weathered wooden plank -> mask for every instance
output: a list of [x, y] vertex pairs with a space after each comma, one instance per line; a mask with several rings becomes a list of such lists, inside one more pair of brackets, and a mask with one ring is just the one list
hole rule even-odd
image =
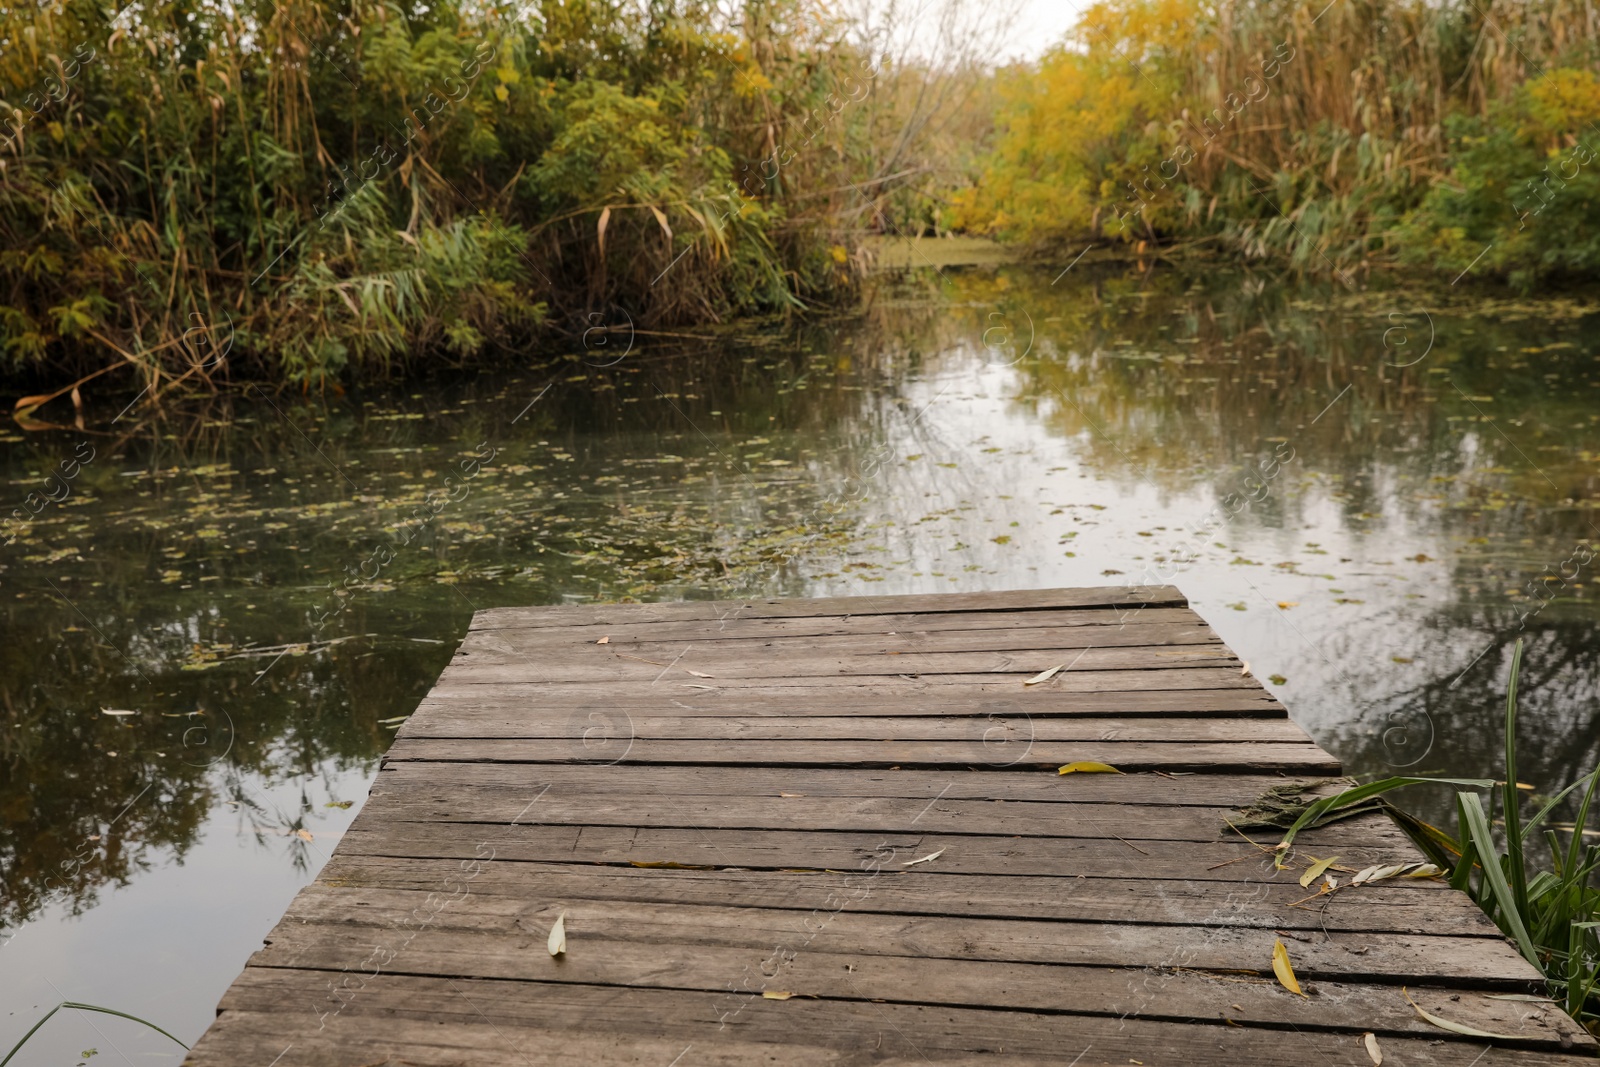
[[[686, 675], [683, 682], [646, 680], [627, 687], [614, 680], [596, 681], [540, 680], [537, 661], [530, 659], [526, 670], [514, 680], [498, 682], [485, 678], [475, 683], [466, 682], [449, 670], [440, 682], [450, 685], [536, 683], [555, 699], [637, 696], [658, 689], [664, 696], [689, 691], [705, 692], [723, 689], [754, 695], [826, 696], [834, 700], [849, 697], [894, 697], [911, 700], [927, 693], [941, 698], [1002, 695], [1008, 699], [1025, 690], [1021, 685], [1026, 673], [1002, 673], [846, 676], [807, 676], [741, 679], [726, 676], [702, 681]], [[1232, 667], [1179, 667], [1096, 671], [1064, 670], [1035, 688], [1042, 693], [1115, 693], [1157, 690], [1204, 690], [1233, 689], [1259, 692], [1259, 683]]]
[[[222, 1000], [225, 1014], [291, 1011], [305, 1020], [303, 1027], [283, 1030], [276, 1050], [298, 1037], [309, 1043], [318, 1029], [371, 1021], [374, 1026], [360, 1031], [365, 1060], [334, 1060], [341, 1067], [406, 1060], [428, 1053], [422, 1030], [386, 1034], [398, 1015], [428, 1024], [445, 1051], [457, 1046], [499, 1048], [503, 1065], [507, 1048], [548, 1056], [570, 1038], [674, 1040], [698, 1054], [713, 1054], [723, 1040], [779, 1046], [782, 1052], [751, 1063], [908, 1066], [929, 1059], [978, 1067], [1004, 1055], [1007, 1062], [1048, 1062], [1079, 1067], [1125, 1067], [1129, 1061], [1197, 1067], [1282, 1067], [1286, 1063], [1333, 1063], [1345, 1067], [1367, 1064], [1357, 1032], [1292, 1031], [1174, 1021], [820, 999], [748, 1000], [731, 1016], [726, 1001], [703, 993], [585, 985], [487, 980], [468, 982], [385, 973], [368, 979], [337, 1014], [319, 1018], [302, 999], [307, 987], [326, 992], [326, 973], [251, 967]], [[1385, 1056], [1402, 1067], [1466, 1067], [1483, 1062], [1484, 1044], [1442, 1032], [1433, 1038], [1388, 1037]], [[1496, 1048], [1492, 1062], [1510, 1067], [1533, 1067], [1574, 1062], [1566, 1053]], [[835, 1049], [847, 1059], [806, 1059], [808, 1049]], [[556, 1035], [552, 1045], [516, 1040], [528, 1032]], [[572, 1060], [552, 1057], [528, 1062], [563, 1066]], [[462, 1028], [485, 1032], [473, 1037], [457, 1034]], [[195, 1056], [213, 1055], [201, 1042]]]
[[[396, 997], [386, 997], [392, 1008], [388, 1017], [370, 1017], [355, 1013], [301, 1016], [264, 1003], [260, 1011], [224, 1011], [184, 1061], [186, 1067], [503, 1067], [572, 1067], [594, 1063], [630, 1067], [680, 1067], [691, 1050], [695, 1067], [859, 1067], [866, 1062], [854, 1050], [798, 1047], [776, 1043], [735, 1040], [719, 1033], [693, 1041], [575, 1030], [555, 1020], [548, 1027], [532, 1027], [468, 1014], [446, 1019], [436, 1010], [424, 1018], [410, 1018]], [[460, 998], [471, 1007], [478, 983], [452, 982], [428, 993]], [[897, 1058], [871, 1061], [884, 1067], [914, 1067], [926, 1058]], [[941, 1066], [959, 1062], [940, 1058]]]
[[[1311, 743], [1309, 735], [1289, 719], [1156, 717], [1128, 720], [1108, 717], [1034, 718], [1018, 712], [991, 712], [985, 715], [933, 717], [747, 716], [728, 713], [718, 716], [631, 715], [624, 721], [630, 736], [643, 740], [911, 740], [976, 742], [990, 747], [1041, 741], [1277, 742]], [[569, 739], [581, 736], [599, 722], [580, 712], [527, 709], [521, 714], [483, 713], [467, 708], [436, 711], [400, 733], [407, 738], [476, 738]]]
[[[857, 871], [882, 868], [942, 850], [939, 865], [941, 873], [1190, 880], [1257, 881], [1270, 877], [1272, 866], [1265, 850], [1241, 841], [1192, 842], [1179, 847], [1147, 838], [1076, 838], [1024, 839], [976, 834], [964, 835], [725, 830], [714, 828], [664, 828], [634, 827], [408, 823], [376, 824], [369, 830], [359, 818], [341, 841], [342, 854], [480, 861], [490, 849], [499, 858], [560, 863], [707, 865], [722, 868]], [[1312, 855], [1338, 855], [1352, 866], [1415, 861], [1415, 848], [1396, 827], [1351, 820], [1301, 835], [1300, 848]], [[539, 787], [535, 784], [528, 793], [533, 819]]]
[[734, 617], [716, 621], [684, 620], [573, 622], [557, 626], [509, 627], [470, 630], [465, 641], [496, 633], [527, 641], [592, 642], [606, 636], [612, 644], [640, 641], [703, 641], [818, 637], [912, 632], [933, 634], [942, 631], [973, 633], [990, 630], [1049, 628], [1056, 630], [1091, 628], [1103, 631], [1121, 631], [1143, 626], [1182, 624], [1205, 627], [1205, 621], [1188, 607], [1147, 607], [1136, 609], [1038, 609], [1015, 612], [928, 612], [752, 618]]
[[352, 890], [338, 899], [362, 908], [366, 890], [406, 890], [527, 900], [573, 899], [698, 904], [714, 901], [731, 906], [817, 911], [843, 898], [854, 912], [1201, 926], [1243, 926], [1280, 930], [1413, 932], [1435, 927], [1462, 936], [1499, 936], [1496, 928], [1470, 899], [1435, 879], [1388, 882], [1352, 889], [1296, 907], [1309, 893], [1297, 884], [1300, 865], [1272, 880], [1216, 881], [949, 875], [914, 869], [876, 873], [662, 869], [519, 862], [498, 857], [462, 867], [461, 862], [340, 855], [333, 858], [307, 893]]
[[643, 804], [637, 799], [544, 792], [530, 809], [528, 787], [488, 787], [449, 783], [446, 775], [426, 788], [397, 789], [381, 784], [373, 789], [364, 812], [371, 821], [505, 825], [514, 820], [545, 825], [661, 827], [800, 831], [964, 834], [973, 832], [1022, 838], [1080, 838], [1133, 837], [1172, 842], [1213, 841], [1233, 836], [1227, 821], [1237, 814], [1226, 808], [1099, 803], [1095, 804], [978, 801], [937, 799], [794, 797], [743, 797], [735, 805], [720, 797], [680, 797]]
[[580, 646], [582, 655], [538, 656], [531, 653], [463, 652], [447, 667], [446, 675], [454, 684], [519, 681], [533, 673], [541, 683], [605, 681], [651, 685], [667, 677], [673, 680], [697, 678], [743, 680], [805, 677], [817, 682], [908, 674], [928, 678], [984, 674], [1013, 676], [1016, 683], [1053, 667], [1085, 672], [1176, 670], [1186, 668], [1224, 667], [1239, 672], [1241, 662], [1219, 642], [1193, 644], [1003, 652], [961, 652], [843, 655], [831, 653], [774, 655], [771, 650], [729, 651], [720, 645], [684, 646], [676, 658], [668, 654], [658, 661], [613, 651], [607, 646]]
[[775, 797], [787, 793], [806, 796], [912, 798], [922, 805], [944, 800], [1025, 801], [1040, 803], [1130, 803], [1235, 808], [1250, 805], [1270, 789], [1296, 786], [1307, 796], [1331, 795], [1351, 780], [1317, 777], [1288, 778], [1274, 775], [1181, 774], [1061, 775], [1057, 773], [992, 769], [944, 771], [850, 768], [718, 767], [713, 774], [694, 766], [636, 766], [621, 775], [599, 766], [551, 764], [540, 767], [534, 780], [524, 765], [491, 763], [441, 765], [413, 762], [386, 764], [374, 788], [430, 787], [444, 780], [466, 786], [530, 790], [530, 781], [555, 793], [645, 797], [709, 796], [726, 798]]
[[690, 637], [626, 636], [603, 635], [606, 642], [564, 629], [470, 631], [459, 647], [458, 654], [479, 657], [565, 656], [593, 658], [596, 653], [619, 653], [669, 661], [684, 653], [689, 656], [713, 654], [726, 658], [758, 656], [780, 651], [786, 659], [832, 655], [845, 657], [949, 654], [980, 652], [1040, 652], [1150, 646], [1223, 646], [1212, 629], [1197, 618], [1184, 623], [1062, 628], [1033, 626], [975, 630], [889, 631], [868, 634], [822, 635], [807, 637], [764, 634], [700, 641]]
[[802, 692], [772, 693], [756, 689], [691, 688], [683, 685], [622, 692], [616, 689], [590, 697], [572, 696], [529, 683], [480, 683], [460, 685], [440, 683], [418, 708], [481, 710], [487, 712], [523, 712], [532, 709], [561, 710], [613, 710], [635, 715], [805, 714], [812, 716], [927, 716], [1024, 713], [1033, 716], [1132, 717], [1136, 716], [1287, 717], [1286, 709], [1263, 690], [1242, 687], [1208, 690], [1162, 690], [1085, 693], [1062, 692], [1048, 687], [1012, 687], [972, 694], [946, 688], [890, 698], [869, 685], [842, 691], [816, 688]]
[[1298, 774], [1338, 774], [1340, 763], [1312, 744], [1259, 742], [1170, 743], [1129, 741], [1003, 743], [920, 741], [682, 741], [635, 738], [623, 757], [613, 757], [610, 749], [596, 754], [586, 752], [580, 738], [570, 742], [517, 739], [422, 738], [398, 737], [386, 760], [491, 761], [510, 763], [578, 762], [600, 758], [608, 762], [704, 764], [911, 766], [958, 766], [985, 765], [1046, 770], [1077, 761], [1103, 761], [1127, 771], [1157, 770], [1226, 773], [1281, 771]]
[[[828, 910], [818, 913], [773, 909], [606, 900], [546, 899], [497, 909], [495, 901], [475, 900], [475, 907], [427, 909], [423, 893], [367, 890], [356, 894], [369, 904], [335, 915], [333, 923], [320, 922], [327, 894], [307, 894], [295, 913], [274, 930], [255, 965], [334, 967], [348, 963], [348, 944], [371, 943], [374, 929], [408, 919], [412, 927], [397, 936], [416, 937], [412, 968], [431, 955], [456, 954], [446, 974], [471, 974], [475, 958], [482, 976], [490, 958], [520, 960], [540, 948], [557, 915], [564, 913], [568, 942], [599, 939], [629, 943], [648, 957], [647, 945], [716, 945], [759, 950], [764, 959], [775, 947], [846, 954], [908, 956], [931, 961], [982, 960], [1100, 966], [1186, 967], [1214, 971], [1252, 971], [1270, 980], [1275, 931], [1242, 927], [1078, 923], [960, 916], [907, 916]], [[1505, 939], [1420, 932], [1400, 934], [1372, 931], [1331, 936], [1318, 930], [1286, 937], [1297, 974], [1310, 979], [1347, 980], [1374, 979], [1395, 983], [1443, 979], [1499, 988], [1530, 990], [1544, 979]], [[343, 928], [351, 940], [332, 955]], [[550, 967], [549, 954], [533, 962]]]
[[[431, 927], [397, 934], [361, 925], [329, 925], [314, 913], [295, 916], [307, 925], [287, 927], [253, 958], [252, 966], [339, 972], [371, 956], [374, 946], [383, 946], [384, 969], [420, 975], [710, 992], [723, 1004], [718, 1013], [733, 1013], [764, 989], [838, 999], [1060, 1012], [1181, 1020], [1193, 1018], [1230, 1019], [1236, 1023], [1351, 1030], [1436, 1037], [1440, 1030], [1422, 1020], [1392, 985], [1359, 985], [1302, 975], [1309, 997], [1290, 997], [1270, 979], [1244, 980], [1230, 968], [1227, 982], [1197, 965], [1092, 967], [1073, 964], [940, 959], [860, 952], [840, 953], [805, 945], [637, 944], [610, 938], [569, 938], [567, 957], [558, 963], [538, 952], [536, 920], [499, 930], [469, 933]], [[1578, 1024], [1546, 1006], [1497, 1000], [1477, 990], [1432, 988], [1412, 993], [1448, 1017], [1467, 1019], [1531, 1046], [1594, 1045]]]
[[862, 616], [887, 614], [995, 612], [1016, 613], [1045, 609], [1092, 608], [1129, 610], [1188, 607], [1186, 598], [1173, 586], [1147, 586], [908, 595], [786, 599], [782, 598], [605, 605], [571, 605], [486, 609], [476, 613], [470, 627], [475, 630], [514, 627], [587, 625], [669, 621], [706, 621], [714, 624], [736, 619], [799, 618], [825, 616]]

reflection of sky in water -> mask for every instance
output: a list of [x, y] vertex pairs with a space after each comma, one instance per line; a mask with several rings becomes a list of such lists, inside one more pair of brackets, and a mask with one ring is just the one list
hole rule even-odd
[[[154, 776], [162, 782], [125, 820], [149, 845], [148, 864], [74, 918], [53, 902], [0, 951], [1, 1049], [59, 999], [85, 1000], [144, 1015], [192, 1040], [210, 1020], [215, 1001], [354, 815], [327, 802], [362, 797], [394, 717], [410, 712], [438, 674], [474, 607], [632, 597], [875, 594], [1114, 584], [1169, 570], [1178, 549], [1198, 551], [1171, 579], [1299, 720], [1352, 770], [1493, 774], [1498, 760], [1500, 699], [1525, 585], [1592, 531], [1596, 372], [1577, 320], [1557, 304], [1469, 318], [1435, 307], [1436, 351], [1407, 372], [1381, 368], [1389, 303], [1336, 306], [1220, 279], [1205, 293], [1172, 279], [1096, 279], [1080, 270], [1060, 285], [1024, 270], [953, 275], [942, 298], [891, 288], [857, 322], [827, 323], [786, 340], [755, 338], [676, 361], [645, 350], [610, 372], [562, 363], [549, 398], [512, 423], [553, 372], [334, 401], [282, 399], [283, 413], [244, 404], [105, 444], [69, 499], [0, 559], [1, 665], [0, 814], [9, 908]], [[1527, 625], [1523, 778], [1545, 789], [1574, 779], [1600, 749], [1594, 603], [1587, 569]], [[502, 450], [494, 463], [335, 617], [315, 648], [306, 616], [483, 440]], [[107, 1062], [177, 1062], [160, 1038], [108, 1017], [56, 1017], [35, 1045], [57, 1063], [95, 1046]], [[195, 709], [229, 714], [239, 733], [222, 775], [185, 772], [173, 755]], [[74, 436], [0, 439], [9, 493], [18, 498]], [[1255, 503], [1230, 516], [1214, 511], [1280, 443], [1295, 450]], [[257, 799], [260, 833], [231, 801]], [[111, 723], [100, 706], [138, 708], [142, 715]]]
[[[360, 807], [370, 783], [370, 773], [328, 768], [311, 781], [270, 784], [258, 779], [242, 782], [240, 791], [268, 816], [305, 809], [309, 843], [279, 827], [257, 828], [247, 812], [224, 801], [210, 812], [182, 864], [163, 863], [123, 888], [103, 893], [99, 905], [74, 918], [53, 904], [0, 948], [0, 1002], [7, 1006], [0, 1027], [1, 1053], [57, 1002], [70, 1000], [110, 1007], [150, 1020], [191, 1044], [214, 1017], [214, 1003], [277, 920], [294, 894], [322, 866]], [[89, 1064], [176, 1065], [184, 1054], [175, 1044], [135, 1023], [96, 1013], [60, 1012], [31, 1040], [13, 1064], [73, 1064], [87, 1048], [99, 1050]], [[328, 806], [353, 798], [357, 801], [348, 809]], [[314, 1027], [317, 1017], [307, 1008], [307, 1021]], [[303, 853], [304, 868], [294, 861]]]

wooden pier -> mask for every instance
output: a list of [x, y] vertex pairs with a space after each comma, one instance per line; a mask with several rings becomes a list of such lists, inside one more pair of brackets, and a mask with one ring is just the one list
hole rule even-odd
[[[1593, 1061], [1595, 1041], [1539, 993], [1538, 976], [1464, 895], [1435, 880], [1389, 880], [1310, 900], [1298, 877], [1312, 857], [1337, 857], [1341, 869], [1422, 859], [1386, 816], [1367, 815], [1302, 834], [1288, 871], [1227, 824], [1273, 786], [1325, 790], [1340, 764], [1311, 741], [1172, 587], [506, 609], [479, 612], [453, 663], [399, 734], [353, 827], [222, 999], [217, 1020], [189, 1056], [195, 1067], [373, 1067], [386, 1064], [700, 1067], [996, 1064], [1371, 1067], [1373, 1043], [1387, 1065], [1545, 1065]], [[1281, 941], [1306, 995], [1289, 992], [1271, 969]], [[1437, 1017], [1503, 1037], [1469, 1037], [1426, 1021], [1411, 1002]], [[1101, 761], [1126, 773], [1056, 773], [1075, 761]], [[566, 951], [549, 950], [560, 918]]]

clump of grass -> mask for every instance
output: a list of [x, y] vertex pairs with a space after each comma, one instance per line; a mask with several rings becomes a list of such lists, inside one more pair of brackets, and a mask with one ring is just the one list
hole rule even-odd
[[[1525, 820], [1517, 783], [1516, 704], [1522, 645], [1518, 640], [1513, 656], [1505, 710], [1504, 779], [1500, 781], [1401, 776], [1363, 785], [1313, 803], [1291, 824], [1279, 847], [1288, 845], [1300, 830], [1324, 821], [1329, 813], [1358, 804], [1396, 788], [1416, 784], [1451, 784], [1489, 790], [1492, 804], [1486, 809], [1477, 791], [1456, 792], [1457, 831], [1454, 836], [1390, 806], [1390, 810], [1432, 862], [1449, 871], [1451, 885], [1468, 893], [1550, 983], [1552, 996], [1562, 1002], [1568, 1013], [1592, 1030], [1600, 1029], [1600, 892], [1591, 883], [1600, 864], [1600, 845], [1585, 845], [1584, 833], [1600, 779], [1600, 768], [1562, 789]], [[1549, 823], [1555, 809], [1581, 788], [1582, 794], [1571, 828]], [[1498, 792], [1504, 834], [1495, 838], [1493, 803]], [[1539, 862], [1536, 833], [1548, 849], [1548, 866]]]
[[78, 1002], [63, 1001], [49, 1011], [18, 1041], [0, 1062], [0, 1067], [6, 1067], [25, 1044], [59, 1011], [66, 1008], [97, 1012], [124, 1018], [141, 1024], [163, 1035], [186, 1049], [189, 1048], [184, 1043], [157, 1025], [136, 1016], [112, 1009]]

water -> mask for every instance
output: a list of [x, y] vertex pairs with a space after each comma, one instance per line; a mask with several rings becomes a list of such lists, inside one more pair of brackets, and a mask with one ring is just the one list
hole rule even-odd
[[[144, 1016], [192, 1042], [210, 1021], [216, 1000], [355, 815], [392, 732], [442, 670], [475, 607], [596, 600], [923, 592], [1173, 581], [1303, 724], [1356, 774], [1410, 770], [1492, 776], [1498, 765], [1501, 696], [1515, 639], [1526, 639], [1521, 778], [1546, 792], [1592, 767], [1600, 741], [1594, 568], [1600, 416], [1594, 320], [1577, 298], [1508, 304], [1453, 290], [1352, 295], [1245, 274], [1096, 273], [1083, 263], [1063, 276], [1016, 267], [883, 278], [859, 315], [719, 340], [630, 337], [624, 317], [586, 349], [525, 371], [337, 397], [247, 395], [115, 418], [128, 397], [91, 397], [84, 427], [0, 435], [6, 505], [32, 517], [0, 555], [0, 821], [1, 1052], [59, 1000], [89, 1001]], [[53, 1019], [16, 1062], [177, 1064], [177, 1047], [123, 1019], [67, 1013]]]

